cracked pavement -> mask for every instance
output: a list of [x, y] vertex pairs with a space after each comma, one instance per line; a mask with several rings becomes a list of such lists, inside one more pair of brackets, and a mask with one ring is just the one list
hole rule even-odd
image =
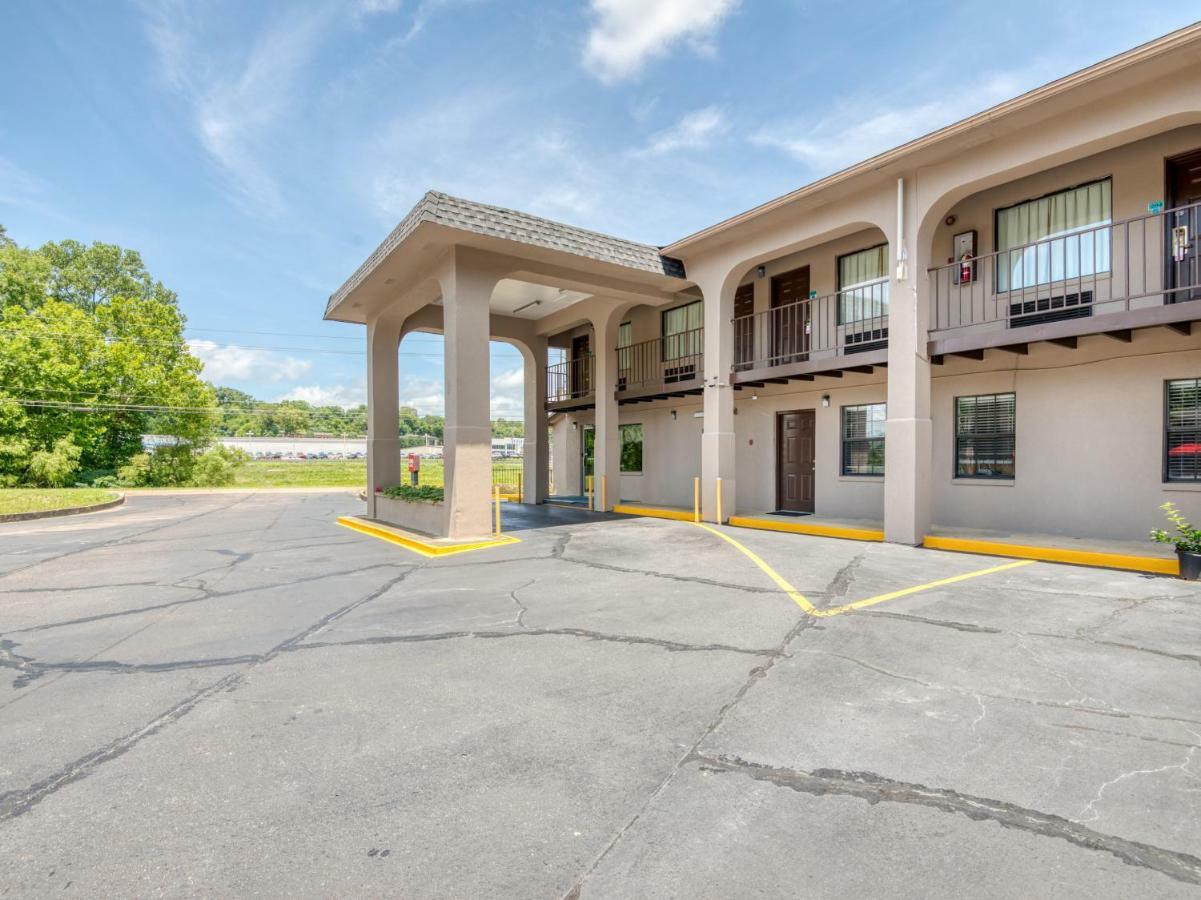
[[[1176, 580], [1036, 563], [829, 618], [809, 618], [754, 565], [715, 536], [684, 523], [508, 506], [508, 528], [522, 543], [431, 561], [334, 525], [336, 516], [362, 512], [351, 493], [137, 495], [113, 512], [0, 526], [0, 896], [225, 896], [820, 897], [1201, 897], [1201, 589]], [[993, 565], [994, 559], [737, 529], [729, 531], [822, 608]]]

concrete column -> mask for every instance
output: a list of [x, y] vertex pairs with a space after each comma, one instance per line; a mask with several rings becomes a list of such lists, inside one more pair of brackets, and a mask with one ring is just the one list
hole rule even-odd
[[890, 290], [884, 515], [886, 541], [911, 545], [919, 545], [929, 530], [932, 482], [932, 437], [930, 365], [927, 355], [929, 308], [928, 252], [918, 246], [915, 210], [917, 206], [911, 179], [907, 179], [904, 196], [905, 211], [900, 238], [909, 256], [902, 267], [897, 261], [897, 244], [890, 242], [890, 257], [893, 268]]
[[439, 279], [442, 288], [445, 382], [445, 468], [446, 536], [459, 539], [487, 536], [492, 532], [491, 495], [492, 491], [490, 402], [489, 301], [497, 279], [495, 273], [472, 265], [470, 259], [456, 255], [447, 272]]
[[367, 514], [371, 519], [376, 516], [375, 490], [399, 485], [400, 481], [399, 437], [398, 358], [401, 324], [392, 317], [381, 316], [367, 324], [367, 382], [369, 411], [367, 445]]
[[[616, 307], [608, 310], [593, 320], [595, 412], [594, 509], [607, 511], [620, 501], [620, 464], [621, 444], [619, 424], [619, 407], [616, 397], [617, 365], [617, 336], [620, 323], [626, 311], [626, 307]], [[602, 506], [602, 482], [605, 488]]]
[[548, 465], [550, 453], [546, 408], [547, 388], [547, 342], [545, 337], [538, 337], [532, 341], [530, 346], [522, 349], [524, 364], [524, 397], [523, 404], [524, 426], [523, 471], [523, 503], [536, 504], [543, 502], [548, 495], [549, 481]]
[[726, 520], [736, 509], [736, 444], [733, 389], [730, 382], [733, 365], [734, 343], [732, 322], [734, 310], [734, 284], [726, 289], [724, 273], [699, 282], [704, 298], [704, 380], [701, 478], [702, 516], [708, 522], [719, 522], [717, 501], [719, 478], [721, 487], [721, 520]]

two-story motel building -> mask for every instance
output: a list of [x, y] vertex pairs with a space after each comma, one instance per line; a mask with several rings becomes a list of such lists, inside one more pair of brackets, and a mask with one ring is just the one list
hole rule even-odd
[[691, 509], [697, 477], [704, 518], [766, 513], [879, 521], [889, 541], [918, 544], [933, 526], [1123, 539], [1141, 539], [1169, 500], [1201, 520], [1201, 332], [1201, 137], [1201, 23], [1111, 58], [662, 247], [644, 245], [434, 193], [428, 194], [328, 303], [326, 318], [366, 324], [369, 364], [369, 515], [376, 515], [372, 489], [399, 483], [397, 343], [411, 330], [442, 332], [446, 339], [446, 498], [440, 534], [461, 537], [488, 533], [490, 476], [488, 340], [510, 341], [526, 359], [524, 502], [546, 500], [551, 466], [555, 494], [582, 495], [592, 475], [594, 506], [609, 508], [622, 501]]

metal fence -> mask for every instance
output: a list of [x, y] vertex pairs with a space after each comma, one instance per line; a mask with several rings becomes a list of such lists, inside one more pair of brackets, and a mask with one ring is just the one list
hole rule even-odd
[[594, 376], [594, 356], [589, 355], [568, 360], [547, 366], [547, 402], [557, 402], [581, 398], [592, 392]]
[[664, 386], [699, 378], [703, 372], [703, 329], [695, 329], [621, 347], [616, 350], [618, 375], [617, 390], [621, 391], [633, 388]]
[[880, 349], [886, 346], [888, 333], [889, 279], [884, 278], [825, 296], [809, 298], [733, 320], [735, 347], [735, 370], [739, 371], [785, 365], [823, 356], [843, 355]]
[[1201, 222], [1201, 204], [1194, 204], [1050, 236], [1041, 240], [942, 265], [929, 270], [933, 294], [931, 315], [932, 331], [999, 323], [1016, 328], [1201, 298], [1201, 262], [1197, 235]]

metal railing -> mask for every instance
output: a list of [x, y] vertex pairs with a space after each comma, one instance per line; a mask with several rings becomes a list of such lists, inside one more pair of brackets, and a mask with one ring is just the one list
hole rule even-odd
[[888, 334], [889, 278], [882, 278], [828, 295], [806, 299], [733, 320], [735, 371], [774, 367], [819, 358], [886, 348]]
[[579, 399], [592, 393], [594, 380], [594, 359], [591, 354], [547, 366], [547, 402], [558, 402]]
[[618, 348], [615, 352], [617, 360], [617, 391], [674, 385], [703, 377], [703, 329], [695, 329]]
[[929, 269], [932, 293], [931, 330], [936, 331], [1002, 323], [1007, 327], [1016, 328], [1201, 298], [1201, 247], [1196, 236], [1201, 223], [1201, 204], [1194, 204], [1055, 235], [1037, 241]]

